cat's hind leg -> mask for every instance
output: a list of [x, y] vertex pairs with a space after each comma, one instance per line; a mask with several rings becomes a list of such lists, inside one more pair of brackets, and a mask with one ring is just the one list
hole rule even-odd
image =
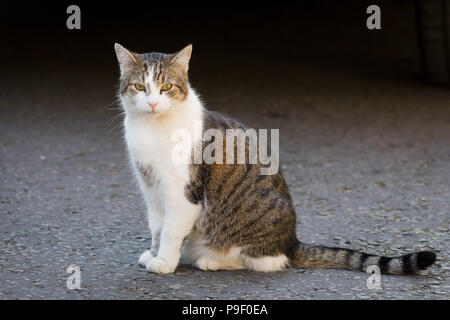
[[197, 268], [204, 271], [231, 270], [245, 269], [246, 268], [242, 259], [240, 256], [241, 249], [237, 247], [226, 250], [216, 250], [208, 248], [202, 240], [200, 235], [196, 232], [192, 232], [185, 243], [183, 250], [182, 258], [184, 262], [194, 265]]
[[224, 257], [220, 257], [208, 255], [204, 255], [197, 260], [194, 264], [194, 266], [201, 270], [206, 271], [230, 270], [237, 270], [246, 268], [244, 264], [241, 259], [231, 259]]
[[248, 269], [261, 272], [268, 272], [281, 271], [285, 269], [288, 265], [288, 259], [285, 254], [281, 254], [276, 256], [272, 256], [252, 257], [242, 254], [242, 257], [245, 265]]

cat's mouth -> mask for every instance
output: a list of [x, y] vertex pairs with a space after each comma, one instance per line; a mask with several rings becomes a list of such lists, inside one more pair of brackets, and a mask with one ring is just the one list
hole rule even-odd
[[144, 112], [149, 115], [153, 118], [155, 117], [159, 117], [162, 113], [157, 111], [147, 110]]
[[151, 108], [139, 108], [139, 111], [146, 114], [150, 114], [155, 115], [160, 114], [160, 112], [152, 110]]

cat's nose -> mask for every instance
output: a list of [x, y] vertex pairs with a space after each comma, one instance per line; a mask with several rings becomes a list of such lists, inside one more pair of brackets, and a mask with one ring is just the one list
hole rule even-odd
[[152, 109], [153, 112], [154, 110], [158, 104], [158, 102], [150, 102], [148, 103], [149, 105]]

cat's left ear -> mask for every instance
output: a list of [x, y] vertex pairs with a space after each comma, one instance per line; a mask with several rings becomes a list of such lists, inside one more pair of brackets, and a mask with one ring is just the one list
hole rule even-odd
[[190, 43], [188, 46], [176, 53], [175, 54], [171, 61], [171, 63], [176, 65], [181, 68], [185, 71], [188, 71], [189, 63], [192, 51], [192, 46]]
[[134, 53], [125, 48], [119, 44], [115, 42], [115, 49], [121, 72], [122, 76], [123, 75], [130, 71], [136, 64], [138, 59], [137, 54]]

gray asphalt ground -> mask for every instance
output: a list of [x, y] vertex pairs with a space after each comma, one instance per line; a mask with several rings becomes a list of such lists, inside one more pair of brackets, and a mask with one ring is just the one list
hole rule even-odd
[[[450, 290], [449, 274], [450, 170], [450, 94], [448, 90], [425, 85], [419, 81], [419, 67], [412, 23], [391, 23], [392, 32], [382, 33], [383, 51], [373, 42], [364, 42], [358, 47], [346, 43], [347, 36], [335, 38], [325, 26], [317, 28], [314, 37], [305, 35], [305, 46], [298, 58], [292, 53], [280, 58], [276, 46], [270, 48], [273, 59], [252, 59], [252, 53], [262, 48], [262, 42], [247, 48], [243, 42], [240, 53], [228, 50], [226, 42], [217, 39], [215, 50], [203, 51], [195, 46], [191, 69], [192, 83], [202, 95], [209, 109], [224, 111], [256, 128], [280, 128], [281, 159], [285, 176], [294, 200], [298, 218], [298, 236], [304, 242], [360, 249], [376, 254], [393, 255], [428, 249], [438, 252], [438, 262], [428, 271], [416, 276], [382, 276], [380, 290], [366, 288], [367, 274], [353, 271], [294, 269], [268, 274], [245, 271], [203, 272], [182, 264], [175, 273], [163, 276], [148, 273], [137, 264], [138, 256], [151, 245], [144, 204], [127, 163], [120, 118], [109, 123], [117, 112], [113, 103], [118, 74], [113, 55], [113, 34], [109, 59], [83, 64], [75, 58], [69, 64], [65, 54], [53, 54], [50, 62], [42, 62], [25, 79], [10, 66], [0, 92], [0, 215], [0, 299], [448, 299]], [[76, 263], [81, 269], [81, 290], [68, 290], [66, 267]], [[346, 25], [333, 28], [335, 34], [351, 34]], [[409, 17], [412, 9], [407, 5], [402, 15]], [[262, 26], [260, 32], [270, 32], [270, 26]], [[38, 57], [47, 57], [50, 53], [44, 50]]]

